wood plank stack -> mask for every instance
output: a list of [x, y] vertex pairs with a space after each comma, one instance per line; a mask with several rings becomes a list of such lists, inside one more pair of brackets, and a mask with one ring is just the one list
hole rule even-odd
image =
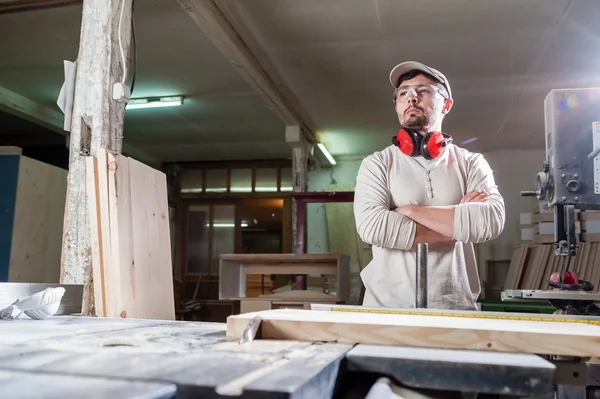
[[130, 158], [101, 151], [96, 156], [86, 158], [86, 174], [91, 236], [94, 297], [97, 316], [148, 319], [175, 320], [175, 313], [166, 178], [165, 174]]
[[600, 242], [600, 211], [583, 211], [579, 214], [579, 218], [581, 225], [581, 241], [586, 242]]
[[514, 251], [504, 289], [549, 289], [548, 280], [552, 272], [558, 272], [573, 271], [579, 274], [580, 279], [590, 281], [597, 288], [600, 284], [600, 272], [596, 273], [594, 266], [600, 259], [600, 211], [585, 211], [575, 210], [576, 221], [575, 225], [576, 237], [579, 247], [576, 257], [570, 260], [565, 256], [555, 256], [554, 251], [554, 211], [552, 207], [548, 207], [546, 202], [533, 199], [531, 212], [521, 213], [519, 226], [521, 239], [520, 244]]
[[[540, 201], [536, 199], [532, 202], [532, 208], [531, 212], [525, 212], [520, 214], [519, 228], [520, 230], [521, 243], [525, 243], [530, 245], [537, 244], [552, 244], [554, 241], [554, 212], [553, 208], [547, 206], [546, 201]], [[579, 220], [580, 210], [575, 211], [576, 220], [575, 227], [578, 241], [581, 239], [581, 223]]]
[[576, 256], [569, 261], [569, 256], [558, 256], [554, 254], [554, 244], [531, 245], [526, 243], [519, 244], [513, 253], [504, 289], [550, 289], [548, 283], [551, 273], [571, 271], [578, 273], [579, 278], [591, 282], [597, 289], [600, 285], [600, 268], [594, 267], [600, 260], [600, 242], [580, 242]]

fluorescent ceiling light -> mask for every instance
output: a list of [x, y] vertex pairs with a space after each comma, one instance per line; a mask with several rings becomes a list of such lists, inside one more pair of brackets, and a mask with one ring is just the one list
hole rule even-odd
[[[234, 228], [235, 226], [235, 224], [231, 223], [215, 223], [211, 225], [216, 228]], [[240, 227], [248, 227], [248, 223], [244, 222], [243, 221], [240, 225]], [[205, 224], [205, 227], [209, 227], [209, 224]]]
[[174, 97], [145, 98], [143, 98], [130, 100], [128, 104], [126, 105], [126, 109], [135, 109], [148, 108], [163, 107], [178, 106], [183, 105], [183, 97], [179, 96]]
[[331, 164], [331, 165], [335, 165], [336, 163], [335, 159], [332, 156], [328, 151], [325, 146], [321, 143], [317, 143], [317, 144], [319, 148], [323, 153], [327, 159]]

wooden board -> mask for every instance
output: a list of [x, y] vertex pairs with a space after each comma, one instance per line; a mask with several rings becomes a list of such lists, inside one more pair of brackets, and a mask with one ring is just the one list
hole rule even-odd
[[[398, 345], [452, 349], [485, 350], [493, 351], [592, 357], [600, 355], [600, 326], [570, 323], [514, 320], [498, 320], [461, 317], [440, 317], [426, 314], [436, 312], [432, 310], [423, 310], [422, 316], [367, 313], [353, 313], [288, 309], [284, 310], [273, 310], [230, 316], [227, 320], [227, 337], [236, 338], [241, 336], [247, 324], [253, 317], [260, 316], [262, 320], [260, 333], [263, 339], [270, 339], [318, 341], [331, 341], [347, 343]], [[475, 317], [477, 312], [460, 312], [464, 314], [472, 313]], [[562, 315], [561, 319], [570, 318]]]
[[504, 285], [504, 289], [513, 289], [519, 287], [519, 284], [522, 278], [523, 268], [528, 256], [530, 248], [527, 244], [520, 244], [514, 251], [512, 256], [511, 261]]
[[62, 235], [66, 193], [67, 171], [58, 167], [20, 155], [14, 214], [10, 256], [9, 273], [8, 282], [39, 283], [59, 283], [60, 279]]
[[87, 175], [92, 251], [92, 267], [94, 279], [94, 296], [97, 316], [148, 319], [174, 320], [175, 312], [166, 181], [165, 174], [132, 159], [100, 150], [97, 156], [87, 158]]

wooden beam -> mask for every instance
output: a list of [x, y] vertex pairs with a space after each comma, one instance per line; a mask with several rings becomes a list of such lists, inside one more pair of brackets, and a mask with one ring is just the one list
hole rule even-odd
[[41, 126], [53, 131], [58, 132], [64, 135], [69, 134], [63, 128], [63, 124], [64, 116], [59, 112], [48, 107], [39, 104], [19, 94], [0, 86], [0, 110]]
[[[61, 284], [84, 284], [84, 296], [82, 310], [83, 315], [95, 315], [94, 304], [89, 210], [87, 201], [86, 156], [90, 155], [95, 156], [101, 149], [117, 154], [122, 152], [123, 121], [125, 103], [112, 100], [113, 85], [124, 77], [124, 69], [129, 68], [129, 55], [132, 0], [84, 0], [72, 117], [70, 143], [70, 153], [67, 196], [64, 225], [61, 271]], [[125, 62], [120, 58], [122, 54], [125, 58]]]
[[[227, 320], [227, 337], [239, 338], [250, 320], [258, 315], [261, 319], [260, 335], [262, 339], [334, 342], [354, 344], [397, 345], [433, 348], [558, 355], [570, 356], [595, 357], [600, 351], [600, 326], [575, 322], [580, 316], [568, 316], [529, 314], [515, 314], [496, 312], [449, 311], [429, 309], [418, 309], [420, 315], [283, 309], [229, 316]], [[518, 319], [531, 315], [531, 320]], [[505, 316], [503, 321], [492, 317]], [[376, 312], [387, 309], [372, 309]], [[589, 320], [594, 318], [582, 317]]]
[[81, 5], [82, 0], [14, 0], [12, 1], [8, 1], [0, 2], [0, 14], [4, 14], [37, 10], [43, 9], [54, 8], [72, 5]]
[[276, 75], [274, 68], [268, 67], [266, 61], [261, 61], [252, 50], [254, 43], [252, 38], [242, 36], [235, 28], [233, 23], [228, 18], [217, 0], [178, 0], [178, 2], [204, 33], [222, 53], [231, 64], [261, 96], [271, 110], [276, 113], [286, 126], [291, 125], [300, 126], [307, 141], [311, 143], [316, 142], [314, 124], [295, 98]]
[[[287, 126], [285, 131], [286, 141], [292, 148], [292, 171], [293, 191], [296, 193], [308, 191], [308, 143], [305, 139], [299, 126]], [[293, 201], [292, 208], [292, 218], [293, 222], [292, 229], [292, 236], [293, 246], [297, 254], [303, 252], [299, 250], [304, 242], [303, 232], [300, 232], [301, 236], [298, 235], [298, 227], [296, 223], [298, 210], [298, 205], [296, 201]], [[298, 283], [302, 285], [299, 280]]]
[[[70, 132], [63, 130], [64, 115], [61, 112], [44, 105], [38, 103], [17, 93], [0, 86], [0, 110], [23, 119], [52, 131], [68, 137]], [[161, 161], [155, 157], [127, 143], [123, 143], [122, 147], [123, 153], [142, 162], [154, 167], [160, 167]]]

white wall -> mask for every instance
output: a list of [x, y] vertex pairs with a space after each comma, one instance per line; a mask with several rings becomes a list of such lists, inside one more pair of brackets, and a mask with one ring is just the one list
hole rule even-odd
[[[522, 198], [519, 192], [535, 189], [535, 175], [542, 170], [542, 163], [545, 158], [544, 149], [531, 151], [519, 150], [504, 150], [485, 153], [485, 157], [494, 171], [496, 181], [505, 200], [506, 212], [506, 223], [503, 233], [496, 240], [480, 245], [480, 258], [484, 263], [486, 259], [510, 259], [515, 245], [519, 243], [518, 221], [520, 212], [529, 212], [532, 207], [530, 198]], [[354, 188], [356, 176], [361, 160], [340, 161], [333, 169], [318, 169], [309, 173], [309, 180], [308, 185], [309, 191], [330, 191], [326, 188], [333, 182], [339, 187], [343, 188], [347, 187], [351, 192]], [[310, 204], [307, 214], [308, 226], [308, 236], [307, 249], [309, 253], [328, 252], [325, 212], [324, 204]]]
[[[354, 159], [356, 160], [339, 161], [334, 168], [319, 169], [309, 172], [308, 179], [308, 191], [320, 192], [325, 191], [353, 191], [354, 189], [359, 166], [362, 159]], [[330, 252], [329, 249], [325, 204], [315, 203], [307, 204], [307, 253], [323, 253]]]

